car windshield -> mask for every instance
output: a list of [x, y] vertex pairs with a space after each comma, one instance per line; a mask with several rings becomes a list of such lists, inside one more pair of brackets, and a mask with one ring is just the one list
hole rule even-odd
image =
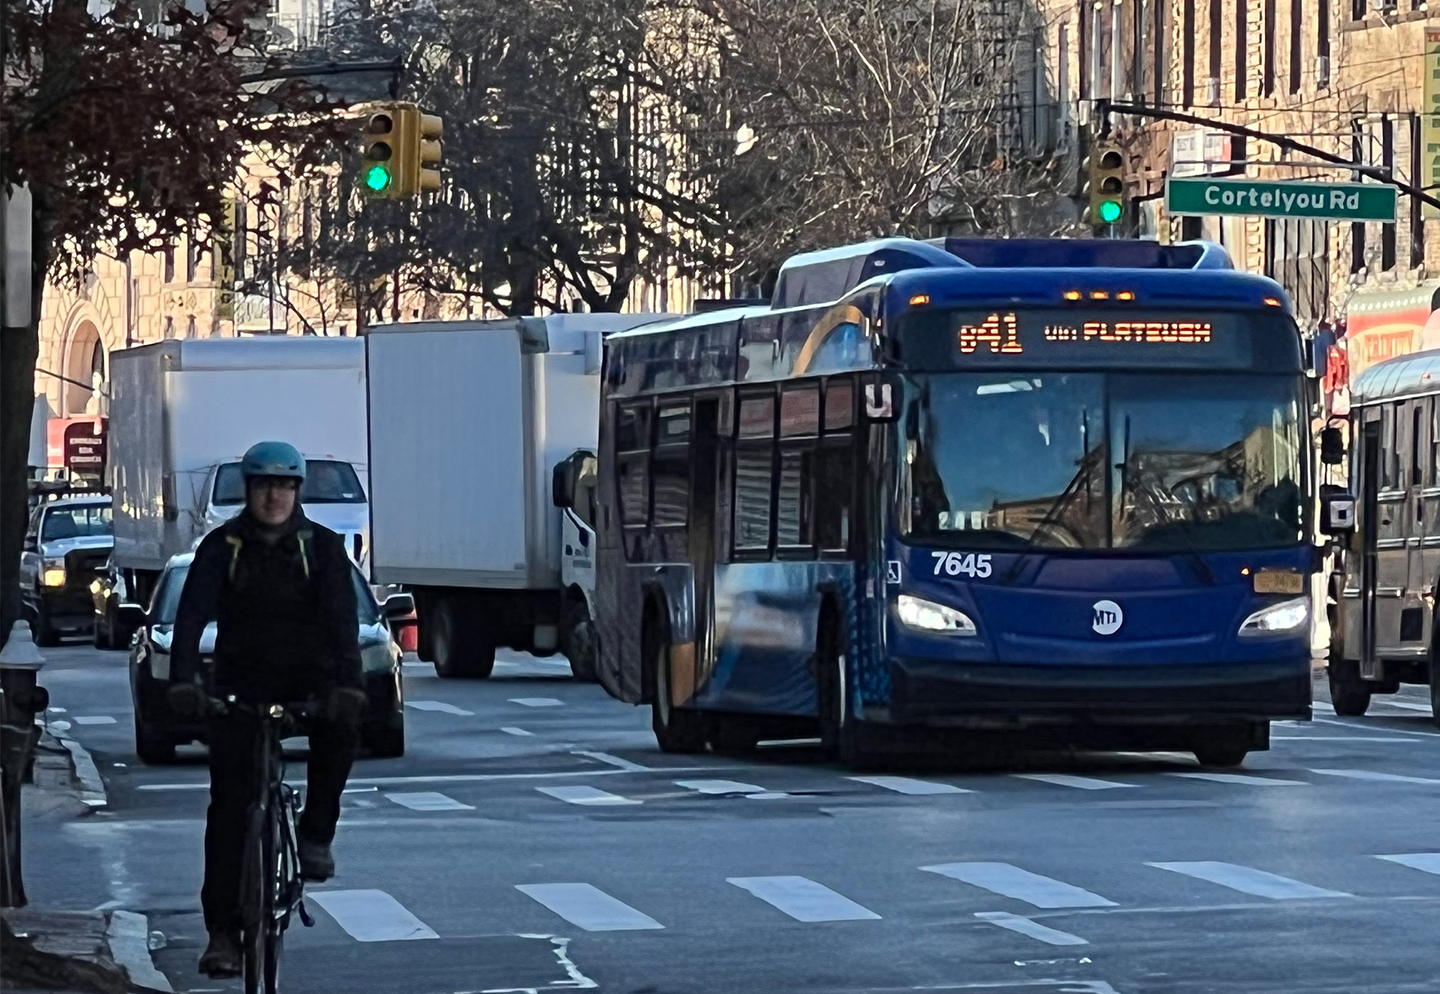
[[155, 625], [173, 625], [177, 615], [181, 594], [189, 569], [188, 565], [176, 566], [166, 570], [157, 587], [150, 612], [151, 623]]
[[904, 533], [913, 540], [963, 548], [1181, 551], [1270, 548], [1298, 543], [1303, 537], [1299, 395], [1293, 377], [1245, 374], [1124, 374], [1043, 372], [1038, 374], [958, 373], [914, 377], [901, 424], [903, 461], [899, 512]]
[[83, 537], [112, 536], [112, 510], [110, 504], [75, 505], [49, 508], [44, 515], [40, 541], [45, 542]]
[[[300, 503], [364, 503], [366, 498], [355, 470], [350, 463], [338, 460], [306, 460], [306, 478], [301, 488]], [[216, 506], [238, 506], [244, 503], [245, 495], [244, 482], [239, 462], [220, 464], [215, 478], [213, 502]]]

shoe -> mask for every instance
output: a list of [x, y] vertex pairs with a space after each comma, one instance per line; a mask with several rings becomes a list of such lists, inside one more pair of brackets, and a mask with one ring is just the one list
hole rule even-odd
[[239, 939], [237, 935], [227, 932], [215, 932], [210, 934], [207, 947], [199, 961], [199, 972], [213, 979], [226, 979], [239, 976], [241, 972], [241, 955]]
[[302, 880], [313, 882], [323, 882], [332, 878], [336, 872], [330, 844], [311, 841], [302, 837], [298, 841], [298, 853]]

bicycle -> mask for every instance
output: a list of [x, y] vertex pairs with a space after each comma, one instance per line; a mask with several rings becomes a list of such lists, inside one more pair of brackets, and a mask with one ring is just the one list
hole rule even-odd
[[298, 850], [298, 820], [301, 807], [300, 794], [284, 781], [283, 739], [299, 732], [298, 718], [307, 715], [311, 706], [272, 704], [252, 707], [230, 696], [211, 703], [222, 715], [232, 708], [257, 719], [256, 751], [257, 795], [247, 814], [247, 829], [240, 881], [240, 910], [243, 990], [248, 994], [278, 994], [278, 974], [284, 934], [294, 913], [307, 928], [315, 924], [304, 905]]

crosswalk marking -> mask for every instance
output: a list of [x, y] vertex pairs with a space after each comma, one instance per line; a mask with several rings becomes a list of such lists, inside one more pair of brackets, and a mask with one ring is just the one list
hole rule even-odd
[[1440, 852], [1380, 855], [1377, 858], [1402, 865], [1428, 873], [1440, 875]]
[[509, 703], [514, 703], [528, 707], [550, 707], [563, 706], [564, 702], [558, 699], [541, 697], [527, 697], [525, 698], [515, 698], [509, 699]]
[[1304, 781], [1292, 780], [1243, 774], [1191, 772], [1173, 772], [1171, 776], [1222, 783], [1265, 786], [1309, 785]]
[[306, 896], [321, 907], [348, 933], [358, 941], [366, 942], [423, 939], [436, 939], [439, 935], [386, 892], [379, 890], [311, 890]]
[[411, 700], [405, 702], [407, 707], [423, 711], [444, 713], [461, 716], [472, 716], [474, 712], [462, 709], [445, 702], [426, 700]]
[[526, 730], [522, 728], [510, 726], [500, 728], [501, 732], [509, 735], [521, 737], [533, 737], [535, 733]]
[[1099, 790], [1119, 788], [1131, 788], [1137, 786], [1130, 784], [1097, 778], [1062, 774], [1013, 774], [1019, 778], [1033, 780], [1062, 786], [1088, 790]]
[[580, 805], [613, 806], [618, 805], [640, 805], [642, 801], [624, 797], [593, 787], [582, 785], [574, 786], [544, 786], [535, 788], [540, 792], [569, 803]]
[[1312, 710], [1328, 714], [1336, 714], [1334, 707], [1328, 703], [1320, 701], [1314, 701], [1312, 704]]
[[75, 716], [71, 719], [77, 724], [82, 725], [99, 725], [116, 724], [117, 720], [113, 716], [105, 715], [98, 715], [94, 716]]
[[1075, 935], [1048, 927], [1027, 918], [1005, 912], [977, 912], [974, 916], [1003, 928], [1023, 934], [1049, 944], [1058, 946], [1087, 945], [1088, 941]]
[[1424, 784], [1440, 784], [1440, 779], [1386, 773], [1360, 770], [1338, 769], [1313, 769], [1309, 772], [1322, 775], [1369, 781]]
[[866, 920], [879, 920], [881, 916], [821, 884], [801, 876], [763, 876], [759, 877], [726, 877], [728, 882], [747, 891], [798, 921], [811, 922]]
[[564, 919], [587, 931], [610, 931], [656, 929], [665, 928], [659, 922], [587, 883], [551, 883], [541, 884], [516, 885], [516, 889], [530, 897]]
[[771, 793], [764, 788], [756, 785], [731, 780], [715, 779], [673, 781], [677, 786], [704, 794], [716, 795], [731, 794], [758, 794]]
[[1431, 705], [1398, 700], [1380, 699], [1372, 703], [1379, 705], [1384, 705], [1405, 710], [1421, 712], [1428, 714], [1432, 711]]
[[1318, 887], [1265, 871], [1242, 865], [1213, 861], [1195, 861], [1191, 862], [1149, 862], [1147, 865], [1197, 878], [1244, 893], [1276, 900], [1288, 900], [1353, 896], [1347, 893]]
[[412, 810], [423, 811], [475, 810], [473, 806], [455, 800], [440, 792], [404, 792], [386, 793], [385, 796], [391, 801]]
[[876, 786], [903, 794], [914, 795], [950, 794], [974, 792], [953, 785], [899, 776], [851, 776], [846, 779]]
[[992, 862], [958, 862], [920, 867], [923, 871], [935, 873], [1046, 909], [1088, 907], [1106, 907], [1117, 906], [1114, 902], [1089, 891], [1006, 863]]

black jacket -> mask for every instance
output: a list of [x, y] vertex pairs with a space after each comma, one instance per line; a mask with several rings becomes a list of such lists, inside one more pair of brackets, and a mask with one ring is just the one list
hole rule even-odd
[[308, 520], [298, 508], [276, 542], [268, 544], [245, 509], [205, 537], [197, 549], [180, 599], [171, 651], [171, 680], [191, 681], [199, 671], [199, 644], [206, 623], [216, 620], [215, 689], [255, 700], [299, 700], [337, 686], [362, 687], [357, 601], [351, 567], [340, 535]]

